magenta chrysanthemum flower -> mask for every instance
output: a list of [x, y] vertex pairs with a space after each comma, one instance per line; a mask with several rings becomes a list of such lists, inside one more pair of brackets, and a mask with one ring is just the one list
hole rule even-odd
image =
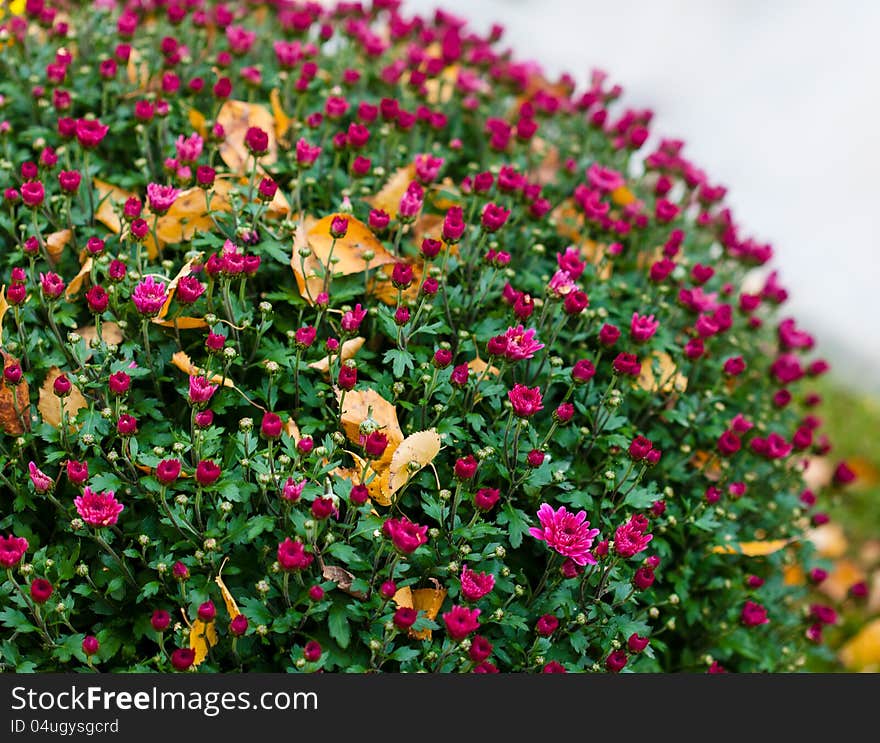
[[37, 493], [45, 493], [52, 489], [54, 485], [54, 481], [47, 475], [39, 469], [33, 461], [30, 461], [28, 466], [29, 468], [29, 475]]
[[505, 355], [509, 360], [518, 360], [531, 359], [536, 352], [544, 348], [544, 344], [540, 343], [535, 337], [536, 333], [535, 329], [524, 330], [524, 326], [520, 325], [516, 327], [509, 327], [504, 336], [507, 342], [507, 347]]
[[9, 535], [5, 537], [0, 536], [0, 566], [7, 568], [11, 568], [18, 564], [26, 552], [29, 546], [28, 542], [25, 538]]
[[157, 315], [165, 303], [167, 297], [164, 283], [155, 281], [152, 276], [148, 276], [136, 286], [131, 296], [137, 310], [141, 314], [147, 316], [153, 316]]
[[641, 521], [636, 515], [626, 523], [618, 527], [615, 533], [614, 546], [616, 553], [623, 557], [630, 557], [646, 549], [647, 545], [652, 541], [653, 535], [644, 533], [647, 526], [647, 521]]
[[82, 496], [75, 498], [74, 503], [80, 517], [89, 525], [95, 527], [103, 527], [115, 525], [119, 515], [125, 507], [116, 500], [114, 492], [110, 491], [99, 493], [92, 491], [90, 487], [86, 487]]
[[191, 375], [189, 379], [189, 403], [195, 405], [200, 405], [208, 402], [219, 386], [210, 383], [206, 377], [194, 375]]
[[492, 591], [495, 584], [495, 579], [493, 574], [489, 573], [478, 573], [465, 566], [462, 569], [460, 578], [461, 588], [461, 595], [466, 601], [475, 602]]
[[532, 536], [547, 543], [549, 547], [579, 565], [596, 564], [596, 560], [590, 551], [594, 539], [599, 533], [599, 529], [590, 529], [590, 522], [586, 520], [587, 513], [583, 511], [576, 514], [569, 513], [565, 507], [561, 507], [555, 512], [549, 504], [543, 503], [538, 510], [538, 517], [542, 528], [532, 527], [528, 530]]

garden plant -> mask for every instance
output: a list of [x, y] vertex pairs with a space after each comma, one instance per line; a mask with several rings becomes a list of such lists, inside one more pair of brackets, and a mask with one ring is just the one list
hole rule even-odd
[[[770, 267], [772, 246], [749, 236], [725, 204], [726, 190], [687, 157], [682, 141], [654, 136], [651, 110], [630, 107], [605, 73], [552, 80], [504, 46], [501, 26], [481, 35], [447, 12], [414, 18], [395, 0], [343, 3], [97, 0], [93, 3], [28, 1], [0, 4], [0, 252], [3, 378], [0, 387], [0, 666], [4, 671], [201, 672], [650, 672], [793, 671], [824, 652], [822, 628], [836, 621], [836, 611], [791, 579], [793, 568], [821, 576], [808, 532], [825, 521], [821, 493], [803, 484], [810, 456], [829, 451], [811, 382], [827, 369], [810, 334], [785, 312], [786, 290]], [[829, 488], [836, 492], [854, 477], [841, 463]]]

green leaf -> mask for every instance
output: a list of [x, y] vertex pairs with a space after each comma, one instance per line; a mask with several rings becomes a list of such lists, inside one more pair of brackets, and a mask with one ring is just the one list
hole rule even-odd
[[395, 378], [401, 378], [407, 369], [414, 370], [414, 358], [412, 354], [406, 350], [396, 349], [390, 349], [383, 355], [383, 363], [393, 363], [393, 373]]
[[330, 610], [328, 618], [328, 627], [331, 637], [337, 642], [340, 647], [344, 649], [348, 647], [350, 640], [350, 628], [348, 622], [348, 611], [347, 607], [341, 604], [335, 604]]
[[505, 503], [501, 513], [498, 518], [499, 523], [508, 523], [508, 535], [511, 546], [515, 549], [519, 548], [522, 543], [522, 539], [524, 535], [528, 534], [529, 526], [526, 515], [523, 511], [515, 508], [509, 503]]
[[11, 607], [9, 607], [0, 612], [0, 623], [15, 630], [20, 633], [32, 632], [36, 630], [24, 613]]
[[274, 518], [266, 515], [257, 515], [249, 520], [249, 526], [247, 532], [247, 541], [251, 541], [264, 532], [273, 530], [275, 525]]
[[658, 494], [651, 488], [636, 488], [626, 496], [623, 503], [637, 509], [643, 509], [652, 505], [658, 498]]

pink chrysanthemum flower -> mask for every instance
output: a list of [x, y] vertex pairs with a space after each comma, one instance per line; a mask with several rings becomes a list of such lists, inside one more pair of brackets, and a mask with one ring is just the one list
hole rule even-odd
[[141, 314], [147, 316], [153, 316], [157, 315], [165, 303], [167, 297], [164, 283], [155, 281], [152, 276], [148, 276], [136, 286], [131, 296], [137, 310]]
[[507, 341], [507, 349], [505, 355], [510, 360], [518, 360], [531, 359], [536, 352], [544, 348], [544, 344], [540, 343], [535, 337], [536, 333], [535, 329], [525, 330], [523, 326], [519, 325], [520, 326], [508, 328], [504, 336]]
[[156, 183], [149, 183], [147, 186], [147, 194], [150, 210], [155, 214], [165, 214], [171, 207], [174, 203], [179, 193], [178, 189], [172, 186], [163, 185]]
[[115, 525], [119, 515], [125, 507], [116, 500], [114, 492], [110, 491], [99, 493], [92, 491], [90, 487], [86, 487], [82, 495], [74, 499], [74, 503], [80, 517], [89, 525], [95, 527], [103, 527]]
[[179, 136], [175, 143], [178, 159], [184, 163], [193, 163], [197, 161], [202, 153], [204, 143], [202, 137], [193, 132], [189, 137]]
[[555, 512], [549, 504], [543, 503], [538, 510], [538, 517], [542, 528], [532, 527], [528, 530], [532, 536], [547, 543], [550, 548], [579, 565], [596, 564], [596, 560], [590, 551], [594, 539], [599, 533], [599, 529], [590, 529], [590, 522], [586, 520], [587, 513], [583, 511], [576, 514], [569, 513], [565, 507], [561, 507]]

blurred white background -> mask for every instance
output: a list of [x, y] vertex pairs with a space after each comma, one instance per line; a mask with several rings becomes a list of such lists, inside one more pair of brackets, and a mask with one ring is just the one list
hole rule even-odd
[[[727, 185], [731, 205], [745, 233], [773, 244], [783, 284], [791, 291], [787, 311], [816, 336], [821, 350], [831, 361], [838, 377], [863, 388], [880, 391], [880, 212], [880, 44], [880, 2], [852, 0], [831, 3], [806, 0], [486, 0], [442, 0], [444, 9], [469, 19], [476, 30], [485, 31], [493, 21], [507, 28], [501, 45], [512, 47], [520, 59], [536, 59], [551, 76], [567, 70], [583, 86], [592, 67], [604, 68], [624, 88], [626, 104], [655, 109], [653, 133], [686, 139], [685, 153], [708, 173], [712, 182]], [[434, 0], [408, 0], [407, 12], [428, 15], [439, 4]]]

